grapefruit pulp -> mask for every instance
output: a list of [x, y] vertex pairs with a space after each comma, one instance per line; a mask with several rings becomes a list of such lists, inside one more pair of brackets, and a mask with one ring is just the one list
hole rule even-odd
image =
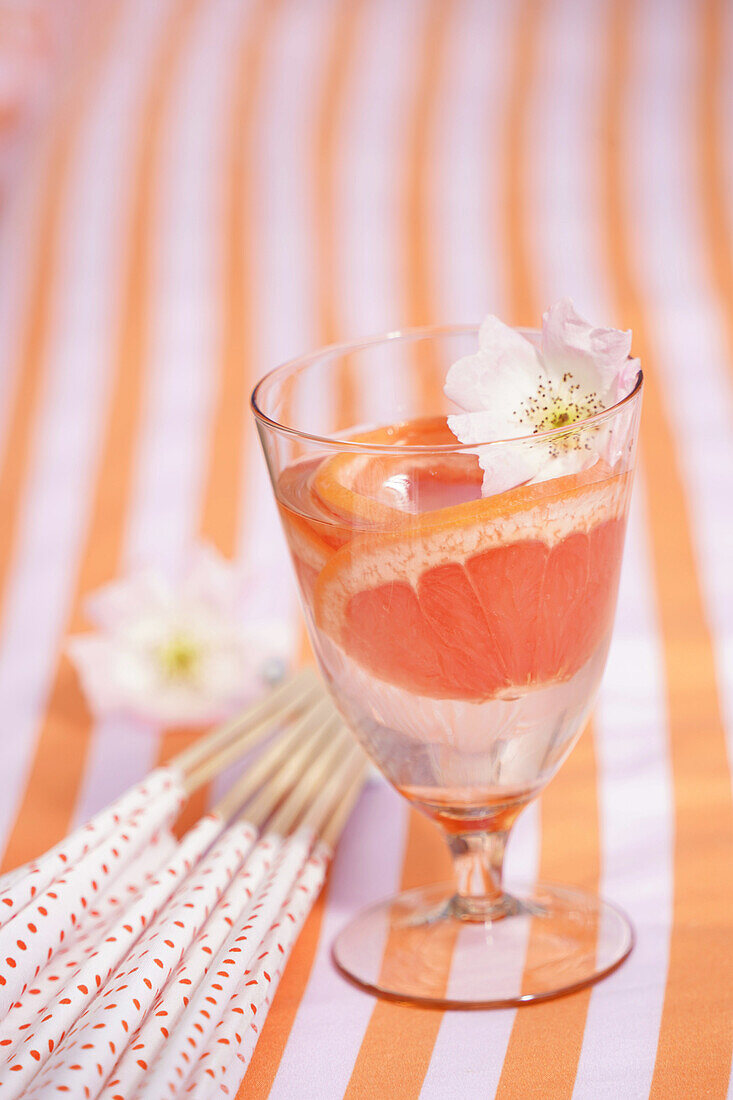
[[291, 478], [290, 494], [280, 493], [290, 545], [316, 627], [369, 674], [417, 695], [479, 702], [571, 678], [608, 639], [613, 616], [624, 532], [628, 478], [599, 463], [585, 472], [481, 498], [481, 474], [475, 455], [440, 452], [441, 446], [455, 440], [442, 418], [367, 432], [358, 439], [379, 445], [407, 443], [436, 448], [430, 454], [344, 452], [302, 468], [296, 502]]

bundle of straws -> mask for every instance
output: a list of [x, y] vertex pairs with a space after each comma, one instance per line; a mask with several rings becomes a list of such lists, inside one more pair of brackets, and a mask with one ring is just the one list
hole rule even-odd
[[[304, 670], [282, 684], [237, 720], [201, 740], [167, 766], [156, 771], [42, 857], [0, 879], [0, 1096], [38, 1100], [60, 1092], [75, 1098], [117, 1100], [185, 1095], [197, 1098], [236, 1094], [291, 948], [321, 886], [335, 845], [364, 780], [364, 757], [348, 735], [312, 670]], [[259, 754], [217, 806], [177, 841], [170, 829], [186, 797], [263, 740]]]

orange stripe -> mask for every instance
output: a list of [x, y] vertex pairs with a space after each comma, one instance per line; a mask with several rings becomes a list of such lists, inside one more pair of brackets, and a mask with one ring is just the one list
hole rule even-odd
[[[255, 324], [253, 266], [246, 261], [251, 249], [247, 238], [246, 213], [254, 208], [251, 190], [253, 156], [252, 139], [257, 101], [268, 39], [279, 6], [271, 0], [263, 0], [255, 10], [247, 24], [237, 55], [228, 134], [229, 159], [225, 170], [222, 233], [224, 247], [223, 300], [217, 398], [211, 427], [210, 444], [198, 525], [200, 538], [215, 545], [224, 556], [236, 557], [244, 472], [243, 461], [252, 427], [247, 412], [249, 392], [253, 381], [250, 371], [253, 355], [248, 335]], [[201, 730], [187, 728], [165, 731], [159, 744], [158, 763], [164, 763], [201, 736]], [[190, 798], [175, 827], [180, 836], [206, 811], [211, 787], [207, 784]]]
[[503, 142], [505, 170], [503, 174], [500, 205], [504, 230], [504, 249], [507, 259], [509, 321], [514, 324], [536, 326], [540, 320], [536, 297], [531, 291], [534, 281], [532, 273], [532, 254], [526, 195], [528, 180], [526, 157], [531, 96], [537, 65], [539, 30], [545, 7], [543, 0], [524, 0], [515, 17], [515, 39], [512, 68], [509, 81]]
[[[339, 278], [335, 212], [337, 199], [337, 170], [340, 145], [343, 107], [348, 79], [353, 66], [360, 22], [365, 7], [364, 0], [344, 0], [336, 7], [329, 59], [321, 92], [316, 130], [314, 175], [315, 185], [315, 223], [317, 246], [315, 273], [316, 280], [319, 339], [322, 345], [333, 343], [341, 337], [336, 290]], [[341, 361], [338, 383], [340, 392], [338, 428], [353, 427], [358, 421], [358, 397], [354, 375], [349, 361], [347, 357]]]
[[47, 359], [54, 279], [57, 270], [62, 211], [67, 197], [69, 169], [75, 144], [92, 88], [99, 75], [121, 7], [119, 3], [106, 11], [104, 19], [93, 35], [94, 48], [74, 85], [72, 98], [63, 105], [55, 122], [49, 122], [52, 144], [45, 169], [33, 260], [31, 264], [32, 276], [19, 349], [17, 379], [0, 468], [0, 609], [4, 605], [16, 548], [19, 515], [28, 480], [32, 442]]
[[284, 1051], [310, 975], [320, 939], [328, 889], [327, 883], [310, 913], [292, 951], [245, 1076], [238, 1091], [236, 1100], [265, 1100], [269, 1095], [280, 1065]]
[[730, 872], [733, 843], [733, 808], [724, 732], [718, 698], [714, 651], [700, 592], [688, 514], [672, 433], [668, 421], [642, 294], [634, 278], [630, 218], [625, 204], [622, 133], [624, 112], [634, 109], [629, 100], [630, 20], [635, 9], [627, 0], [621, 0], [613, 7], [609, 33], [602, 172], [603, 218], [609, 267], [619, 315], [634, 328], [636, 351], [641, 357], [646, 376], [642, 438], [646, 477], [651, 550], [663, 645], [675, 813], [673, 921], [668, 972], [651, 1097], [726, 1095], [731, 1067], [730, 991], [733, 986], [733, 955], [730, 950], [730, 921], [733, 910], [733, 879]]
[[[539, 876], [543, 881], [570, 882], [597, 893], [600, 877], [600, 856], [596, 761], [593, 731], [590, 726], [584, 732], [570, 756], [542, 795], [541, 804], [542, 839]], [[549, 1100], [572, 1096], [583, 1041], [590, 989], [552, 1001], [519, 1009], [516, 1014], [496, 1095], [497, 1100], [512, 1100], [516, 1097], [540, 1096]], [[531, 935], [527, 961], [532, 957]]]
[[[85, 596], [118, 573], [131, 490], [134, 452], [142, 395], [145, 356], [147, 352], [151, 226], [153, 194], [159, 139], [172, 77], [185, 41], [185, 33], [198, 0], [188, 0], [174, 9], [174, 19], [162, 37], [160, 52], [151, 66], [152, 80], [143, 116], [145, 121], [139, 145], [130, 234], [130, 246], [124, 285], [120, 335], [118, 341], [108, 419], [99, 464], [88, 528], [77, 575], [68, 632], [76, 632], [85, 626], [82, 607]], [[37, 740], [34, 762], [20, 809], [6, 851], [3, 866], [11, 867], [48, 848], [68, 831], [78, 794], [92, 734], [92, 722], [69, 659], [60, 654], [46, 712]]]
[[[406, 297], [408, 321], [413, 324], [436, 322], [433, 286], [430, 277], [431, 258], [431, 216], [428, 183], [431, 165], [431, 135], [445, 67], [445, 50], [450, 30], [449, 22], [457, 8], [440, 0], [431, 0], [426, 13], [412, 108], [412, 127], [407, 149], [406, 201]], [[378, 999], [373, 1010], [354, 1067], [346, 1095], [350, 1098], [383, 1095], [418, 1096], [428, 1069], [442, 1018], [440, 1011], [399, 1005]], [[411, 809], [400, 888], [404, 890], [442, 880], [450, 880], [452, 875], [449, 856], [441, 832]], [[433, 412], [442, 395], [442, 379], [435, 359], [428, 353], [417, 356], [415, 363], [423, 411]], [[385, 967], [389, 966], [390, 936], [385, 949]]]
[[702, 202], [702, 221], [710, 270], [715, 290], [720, 300], [723, 323], [725, 327], [729, 365], [733, 370], [733, 235], [722, 154], [727, 138], [722, 112], [726, 7], [723, 0], [708, 0], [700, 6], [700, 66], [698, 80], [698, 106], [696, 132], [698, 147], [700, 189]]
[[[431, 162], [433, 122], [438, 105], [445, 61], [445, 47], [448, 39], [450, 19], [455, 15], [455, 6], [440, 0], [431, 0], [427, 7], [411, 113], [412, 122], [407, 144], [405, 199], [406, 323], [412, 325], [439, 323], [444, 319], [436, 315], [435, 293], [430, 273], [433, 265], [430, 228], [432, 223], [428, 182], [431, 175]], [[442, 404], [442, 377], [439, 365], [431, 345], [418, 345], [415, 351], [415, 364], [421, 415], [432, 415]]]
[[[544, 5], [537, 0], [528, 0], [517, 18], [514, 61], [509, 96], [505, 137], [506, 159], [504, 199], [510, 311], [514, 323], [538, 325], [541, 312], [533, 279], [529, 227], [526, 205], [527, 169], [526, 157], [528, 120]], [[540, 806], [541, 840], [539, 877], [544, 881], [575, 882], [595, 891], [599, 885], [600, 849], [595, 748], [591, 728], [585, 730], [569, 759], [543, 793]], [[555, 1001], [517, 1010], [496, 1095], [507, 1099], [518, 1095], [572, 1096], [586, 1023], [590, 991], [584, 991]], [[527, 955], [532, 958], [532, 934]], [[577, 806], [577, 813], [569, 812], [569, 806]]]
[[[336, 261], [338, 246], [333, 219], [339, 131], [349, 74], [353, 67], [353, 55], [358, 43], [359, 22], [365, 9], [363, 0], [336, 3], [330, 38], [329, 53], [316, 123], [316, 146], [314, 162], [315, 196], [314, 219], [317, 235], [315, 276], [317, 285], [317, 316], [320, 340], [323, 345], [336, 340], [341, 336], [336, 291]], [[288, 963], [249, 1067], [238, 1093], [238, 1100], [266, 1097], [273, 1085], [292, 1027], [309, 980], [319, 943], [328, 890], [327, 883], [309, 916]], [[338, 379], [338, 416], [344, 426], [355, 424], [357, 395], [349, 366], [345, 364]], [[306, 662], [311, 656], [310, 643], [301, 622], [300, 659]]]
[[[342, 337], [336, 293], [338, 270], [335, 209], [337, 200], [336, 187], [342, 111], [346, 88], [358, 39], [358, 31], [364, 8], [364, 0], [344, 0], [336, 9], [329, 59], [322, 88], [316, 126], [314, 169], [314, 188], [315, 196], [314, 219], [317, 244], [315, 269], [317, 324], [320, 344], [324, 346], [336, 342]], [[359, 422], [357, 384], [349, 358], [343, 358], [339, 364], [337, 382], [339, 393], [339, 407], [337, 429], [349, 429]], [[298, 659], [300, 664], [312, 663], [315, 656], [301, 615], [299, 631]]]
[[[373, 1097], [399, 1096], [406, 1098], [419, 1096], [430, 1062], [443, 1015], [440, 1011], [398, 1004], [377, 999], [345, 1094], [345, 1100], [369, 1100]], [[400, 890], [407, 890], [452, 878], [452, 870], [447, 848], [435, 825], [411, 808]], [[388, 960], [390, 947], [389, 938], [384, 955]]]

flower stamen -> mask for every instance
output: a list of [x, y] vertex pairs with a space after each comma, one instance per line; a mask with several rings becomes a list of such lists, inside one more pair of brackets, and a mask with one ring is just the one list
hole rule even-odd
[[165, 679], [181, 682], [194, 679], [201, 654], [201, 648], [190, 635], [180, 633], [172, 636], [158, 647], [156, 656]]

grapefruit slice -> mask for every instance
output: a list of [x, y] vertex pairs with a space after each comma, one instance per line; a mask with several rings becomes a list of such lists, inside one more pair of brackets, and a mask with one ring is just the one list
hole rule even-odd
[[295, 571], [305, 596], [310, 599], [319, 573], [336, 548], [344, 544], [347, 536], [334, 527], [333, 518], [325, 510], [315, 508], [309, 483], [313, 472], [320, 460], [313, 459], [294, 463], [283, 471], [278, 481], [277, 496], [280, 516], [293, 561]]
[[589, 471], [427, 513], [409, 516], [395, 529], [358, 535], [334, 554], [320, 572], [314, 588], [315, 623], [349, 656], [372, 674], [396, 686], [430, 697], [479, 701], [571, 677], [590, 658], [610, 630], [619, 575], [628, 487], [628, 475], [613, 475], [598, 465]]
[[[434, 451], [425, 455], [343, 452], [328, 459], [313, 473], [312, 490], [316, 501], [334, 516], [355, 526], [392, 526], [404, 524], [406, 515], [442, 506], [443, 500], [480, 498], [483, 475], [475, 455], [459, 452], [441, 454]], [[456, 445], [456, 437], [449, 429], [445, 417], [420, 418], [354, 435], [353, 442], [391, 447], [404, 446], [423, 446], [431, 448]]]

